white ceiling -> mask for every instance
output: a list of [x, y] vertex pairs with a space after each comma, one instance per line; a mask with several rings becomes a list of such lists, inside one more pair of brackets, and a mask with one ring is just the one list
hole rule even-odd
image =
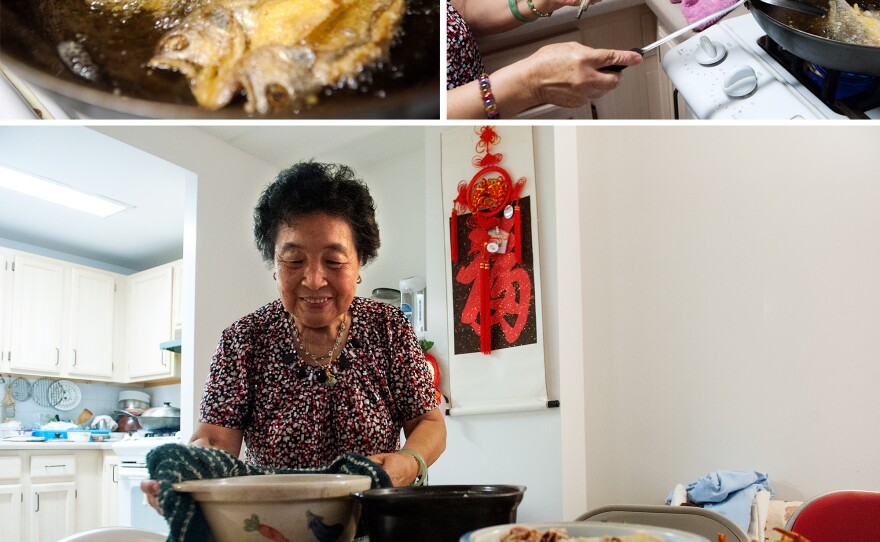
[[[53, 251], [115, 266], [121, 271], [144, 269], [182, 257], [182, 247], [185, 179], [189, 173], [168, 162], [85, 127], [37, 126], [31, 127], [0, 127], [0, 163], [37, 174], [91, 193], [105, 196], [132, 205], [131, 209], [105, 219], [95, 217], [0, 188], [0, 240], [13, 241], [7, 245], [43, 248], [50, 256]], [[305, 157], [346, 163], [358, 169], [424, 146], [424, 127], [330, 126], [313, 127], [273, 126], [205, 126], [200, 129], [237, 148], [281, 169]]]

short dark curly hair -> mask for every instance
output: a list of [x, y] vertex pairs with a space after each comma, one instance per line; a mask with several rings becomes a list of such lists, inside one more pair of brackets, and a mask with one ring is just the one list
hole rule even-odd
[[276, 239], [280, 224], [288, 224], [302, 216], [315, 213], [324, 213], [341, 218], [347, 222], [352, 232], [356, 251], [362, 264], [366, 264], [376, 257], [380, 244], [379, 230], [375, 215], [375, 203], [365, 183], [356, 177], [352, 169], [345, 165], [310, 161], [303, 161], [295, 164], [279, 173], [273, 182], [264, 189], [254, 210], [254, 231], [255, 243], [265, 263], [270, 267], [274, 264]]

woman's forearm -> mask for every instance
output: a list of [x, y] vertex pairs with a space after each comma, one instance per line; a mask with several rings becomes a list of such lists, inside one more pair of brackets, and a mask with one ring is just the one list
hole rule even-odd
[[[509, 0], [452, 0], [452, 5], [467, 23], [474, 35], [479, 36], [489, 35], [507, 31], [525, 24], [514, 16], [509, 4]], [[538, 18], [529, 8], [526, 0], [514, 0], [517, 11], [526, 19], [533, 20]], [[532, 0], [533, 4], [538, 11], [549, 14], [554, 9], [554, 0]]]
[[[490, 83], [492, 92], [500, 118], [508, 119], [525, 110], [540, 104], [532, 91], [525, 60], [522, 60], [493, 72], [490, 76]], [[482, 119], [487, 117], [480, 87], [476, 80], [451, 90], [447, 91], [447, 119]]]
[[438, 408], [416, 419], [404, 424], [404, 433], [405, 437], [404, 448], [408, 448], [418, 452], [422, 457], [427, 465], [431, 465], [438, 459], [445, 449], [446, 445], [446, 430], [444, 416]]

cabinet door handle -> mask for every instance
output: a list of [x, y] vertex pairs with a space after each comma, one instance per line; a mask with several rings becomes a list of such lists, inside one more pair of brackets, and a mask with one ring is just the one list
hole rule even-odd
[[72, 365], [74, 368], [77, 364], [77, 349], [74, 348], [73, 351], [73, 361]]
[[58, 366], [60, 362], [60, 348], [56, 348], [56, 360], [55, 365]]
[[119, 480], [118, 479], [118, 466], [119, 465], [116, 464], [112, 465], [112, 471], [111, 478], [113, 483], [118, 484]]
[[34, 493], [35, 501], [35, 507], [34, 512], [39, 512], [39, 498], [40, 494], [38, 493]]

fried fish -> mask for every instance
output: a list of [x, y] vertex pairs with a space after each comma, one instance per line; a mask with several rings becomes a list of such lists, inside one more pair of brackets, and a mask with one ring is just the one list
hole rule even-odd
[[827, 26], [829, 37], [838, 41], [857, 45], [880, 46], [880, 14], [875, 12], [862, 10], [857, 4], [852, 6], [844, 0], [830, 0], [830, 7]]
[[[400, 25], [405, 8], [405, 0], [215, 0], [197, 5], [179, 24], [164, 35], [149, 63], [149, 67], [179, 71], [187, 77], [191, 91], [200, 105], [213, 111], [225, 106], [241, 91], [246, 97], [245, 110], [262, 114], [297, 109], [310, 102], [323, 87], [343, 87], [351, 83], [365, 68], [386, 56]], [[176, 0], [139, 0], [146, 10], [147, 4], [162, 11], [181, 8]]]

